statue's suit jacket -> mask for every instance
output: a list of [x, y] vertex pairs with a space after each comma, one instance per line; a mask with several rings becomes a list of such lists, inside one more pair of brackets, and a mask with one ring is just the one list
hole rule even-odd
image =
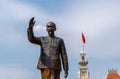
[[29, 29], [27, 30], [28, 36], [28, 40], [32, 43], [40, 45], [41, 49], [41, 51], [37, 67], [38, 69], [47, 68], [56, 69], [61, 70], [61, 61], [63, 65], [63, 69], [65, 70], [68, 70], [69, 69], [68, 66], [68, 60], [66, 51], [63, 39], [56, 37], [42, 36], [44, 37], [40, 36], [42, 37], [35, 37], [33, 33], [33, 29]]

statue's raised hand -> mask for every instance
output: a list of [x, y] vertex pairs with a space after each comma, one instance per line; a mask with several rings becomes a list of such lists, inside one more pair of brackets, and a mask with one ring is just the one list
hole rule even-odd
[[29, 22], [29, 28], [33, 28], [34, 24], [35, 24], [34, 17], [32, 17]]

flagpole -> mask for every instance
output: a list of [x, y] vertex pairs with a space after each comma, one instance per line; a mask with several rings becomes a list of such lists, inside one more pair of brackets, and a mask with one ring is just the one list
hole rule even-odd
[[84, 45], [83, 43], [82, 48], [83, 54], [85, 52], [84, 49]]
[[82, 50], [84, 54], [85, 52], [85, 47], [84, 49], [85, 45], [83, 43], [82, 45]]

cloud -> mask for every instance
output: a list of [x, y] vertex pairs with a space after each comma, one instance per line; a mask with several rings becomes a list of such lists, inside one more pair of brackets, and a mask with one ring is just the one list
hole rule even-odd
[[[14, 0], [13, 1], [3, 0], [5, 1], [1, 1], [0, 6], [1, 6], [2, 14], [3, 15], [6, 15], [6, 18], [9, 17], [13, 18], [12, 19], [16, 18], [14, 19], [20, 20], [24, 20], [25, 18], [29, 18], [33, 16], [34, 16], [37, 17], [35, 16], [40, 17], [44, 17], [42, 18], [46, 17], [44, 11], [43, 13], [42, 9], [39, 8], [41, 10], [37, 10], [39, 9], [34, 7], [28, 4], [22, 3], [18, 1]], [[3, 17], [4, 19], [5, 16]]]
[[47, 34], [46, 29], [46, 27], [45, 26], [41, 26], [40, 24], [35, 26], [34, 26], [33, 30], [35, 35], [38, 36], [45, 36]]
[[1, 74], [0, 78], [3, 79], [30, 79], [37, 78], [34, 76], [38, 76], [36, 75], [35, 74], [35, 73], [31, 71], [21, 67], [20, 65], [14, 64], [0, 64], [0, 74]]
[[[79, 53], [80, 53], [81, 43], [81, 32], [84, 32], [86, 36], [87, 43], [86, 44], [87, 49], [86, 50], [88, 49], [88, 53], [91, 52], [90, 56], [99, 57], [106, 57], [109, 53], [109, 57], [118, 56], [118, 53], [120, 50], [115, 47], [119, 47], [119, 45], [115, 43], [114, 43], [111, 41], [117, 42], [115, 41], [119, 42], [120, 41], [116, 39], [118, 39], [120, 39], [120, 37], [118, 37], [119, 31], [118, 31], [120, 23], [119, 24], [120, 17], [119, 12], [120, 14], [120, 6], [118, 2], [110, 2], [104, 1], [98, 2], [100, 1], [95, 1], [87, 3], [88, 2], [83, 2], [83, 5], [82, 3], [78, 1], [77, 3], [77, 0], [74, 7], [74, 5], [69, 7], [64, 15], [59, 16], [57, 20], [59, 20], [56, 22], [61, 22], [58, 24], [63, 25], [58, 27], [62, 28], [61, 33], [64, 33], [63, 37], [65, 38], [67, 42], [69, 42], [68, 50], [69, 50], [73, 51], [70, 53], [74, 52], [73, 54], [75, 55]], [[117, 49], [116, 54], [114, 53], [113, 53], [115, 49]], [[114, 36], [115, 33], [116, 37]], [[115, 40], [114, 37], [116, 38]], [[63, 18], [64, 16], [64, 20]], [[112, 46], [113, 45], [115, 46]]]
[[[33, 7], [32, 5], [25, 3], [23, 3], [19, 1], [15, 0], [11, 1], [7, 0], [2, 0], [4, 1], [0, 1], [0, 5], [1, 13], [0, 17], [1, 17], [0, 31], [1, 31], [0, 35], [2, 38], [0, 40], [1, 40], [0, 43], [2, 46], [3, 48], [3, 46], [10, 47], [15, 47], [17, 45], [21, 44], [21, 42], [23, 43], [26, 38], [25, 36], [27, 28], [28, 25], [25, 24], [28, 24], [30, 18], [34, 16], [35, 18], [36, 16], [35, 20], [37, 20], [37, 18], [41, 17], [43, 17], [39, 19], [41, 19], [46, 18], [47, 14], [46, 14], [42, 11], [43, 10], [39, 8], [39, 10], [37, 7]], [[19, 39], [19, 43], [18, 41]], [[37, 22], [36, 23], [37, 25]]]
[[70, 8], [68, 8], [68, 13], [65, 13], [67, 14], [62, 17], [65, 17], [65, 19], [61, 18], [61, 19], [64, 19], [60, 21], [66, 22], [64, 24], [68, 25], [63, 28], [65, 28], [72, 27], [68, 29], [73, 29], [77, 30], [74, 32], [78, 32], [82, 30], [88, 32], [93, 35], [93, 34], [97, 34], [98, 37], [99, 32], [102, 32], [97, 30], [107, 29], [105, 31], [108, 29], [109, 30], [108, 28], [113, 28], [116, 26], [111, 26], [111, 24], [115, 24], [119, 19], [118, 17], [120, 17], [119, 14], [120, 10], [118, 9], [120, 8], [119, 4], [105, 2], [104, 4], [101, 2], [96, 1], [92, 3], [91, 1], [91, 3], [87, 3], [83, 5], [80, 5], [82, 4], [78, 1], [76, 5], [77, 6], [72, 6], [72, 10], [70, 6]]

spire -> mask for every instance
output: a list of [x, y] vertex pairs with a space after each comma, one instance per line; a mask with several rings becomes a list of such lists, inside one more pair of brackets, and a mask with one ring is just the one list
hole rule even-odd
[[81, 56], [79, 64], [82, 66], [86, 66], [88, 63], [87, 59], [86, 58], [86, 54], [84, 50], [84, 46], [86, 42], [85, 35], [82, 33], [84, 32], [81, 33], [82, 37], [82, 43], [83, 41], [82, 46], [82, 50], [80, 54], [80, 58]]
[[77, 79], [89, 79], [88, 65], [88, 60], [87, 62], [86, 54], [84, 50], [84, 46], [86, 42], [86, 41], [85, 37], [83, 33], [81, 33], [82, 35], [82, 51], [80, 53], [80, 62], [79, 60], [80, 69], [78, 73], [78, 77], [80, 77]]

